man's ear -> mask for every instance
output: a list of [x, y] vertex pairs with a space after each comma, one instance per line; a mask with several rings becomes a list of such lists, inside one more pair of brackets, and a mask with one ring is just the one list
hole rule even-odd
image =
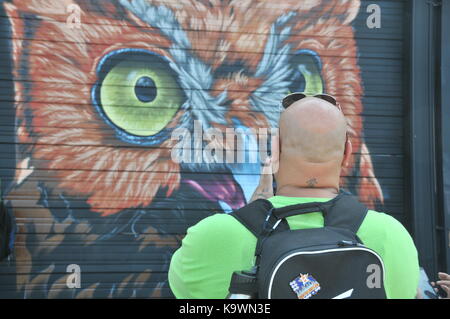
[[347, 167], [349, 164], [351, 160], [351, 156], [353, 151], [352, 144], [349, 138], [347, 138], [346, 141], [345, 145], [344, 156], [342, 164], [342, 167]]
[[277, 134], [271, 137], [271, 157], [272, 173], [275, 174], [278, 172], [279, 167], [279, 163], [281, 147], [279, 137], [280, 139], [279, 134]]

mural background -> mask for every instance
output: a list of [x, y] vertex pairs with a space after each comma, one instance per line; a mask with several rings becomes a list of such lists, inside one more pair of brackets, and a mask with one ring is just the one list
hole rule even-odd
[[[245, 128], [276, 127], [279, 99], [288, 92], [305, 90], [334, 94], [342, 104], [352, 130], [351, 136], [355, 149], [353, 168], [342, 173], [343, 187], [356, 194], [369, 206], [388, 213], [405, 223], [407, 219], [404, 208], [403, 133], [404, 104], [403, 73], [405, 52], [403, 22], [405, 1], [377, 1], [382, 11], [381, 29], [369, 29], [367, 23], [369, 1], [118, 1], [42, 1], [4, 1], [0, 14], [0, 170], [2, 198], [17, 223], [14, 256], [0, 265], [0, 297], [34, 298], [117, 297], [171, 297], [166, 278], [171, 255], [179, 245], [187, 228], [206, 216], [244, 205], [258, 182], [259, 164], [175, 164], [169, 157], [175, 142], [170, 139], [171, 129], [182, 127], [192, 131], [194, 120], [200, 120], [205, 128]], [[66, 285], [69, 264], [78, 264], [81, 269], [81, 288], [69, 289]], [[77, 4], [81, 10], [81, 28], [68, 28], [69, 4]]]

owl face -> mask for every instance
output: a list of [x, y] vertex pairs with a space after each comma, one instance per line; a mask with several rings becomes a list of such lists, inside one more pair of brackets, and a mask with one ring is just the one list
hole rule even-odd
[[[245, 205], [259, 181], [260, 163], [225, 163], [216, 160], [208, 163], [175, 162], [172, 151], [178, 142], [172, 133], [179, 128], [192, 133], [198, 124], [203, 130], [232, 128], [244, 131], [259, 128], [276, 128], [282, 97], [291, 92], [328, 93], [337, 97], [347, 117], [355, 153], [353, 167], [342, 171], [342, 183], [358, 192], [361, 198], [369, 205], [382, 198], [361, 133], [362, 89], [351, 22], [359, 11], [359, 1], [350, 0], [282, 1], [156, 1], [148, 0], [92, 1], [28, 0], [4, 4], [12, 25], [16, 107], [17, 159], [16, 190], [32, 181], [39, 194], [39, 203], [50, 211], [49, 216], [56, 223], [67, 223], [68, 217], [78, 226], [83, 224], [91, 237], [79, 239], [91, 243], [109, 239], [129, 227], [137, 252], [156, 247], [143, 233], [150, 228], [159, 233], [170, 233], [162, 221], [169, 213], [178, 218], [195, 215], [200, 219], [213, 211], [227, 211]], [[67, 7], [73, 3], [79, 8], [80, 27], [69, 27]], [[350, 185], [346, 178], [356, 172], [365, 172], [360, 185]], [[255, 149], [256, 140], [249, 138], [245, 153]], [[65, 209], [54, 209], [62, 203]], [[30, 253], [36, 259], [41, 255]]]

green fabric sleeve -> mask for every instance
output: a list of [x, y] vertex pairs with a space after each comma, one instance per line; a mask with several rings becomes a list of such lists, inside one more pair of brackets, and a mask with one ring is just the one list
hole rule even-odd
[[250, 269], [253, 263], [253, 257], [256, 246], [256, 237], [233, 217], [225, 214], [217, 214], [204, 219], [194, 226], [189, 228], [180, 248], [175, 253], [172, 258], [168, 276], [170, 288], [177, 298], [192, 298], [215, 299], [223, 298], [227, 295], [232, 273], [237, 270]]
[[398, 220], [386, 214], [373, 211], [369, 211], [365, 219], [358, 232], [358, 235], [365, 245], [378, 253], [381, 257], [384, 263], [385, 269], [385, 288], [388, 299], [411, 299], [416, 296], [419, 280], [419, 271], [418, 254], [414, 243], [408, 232]]

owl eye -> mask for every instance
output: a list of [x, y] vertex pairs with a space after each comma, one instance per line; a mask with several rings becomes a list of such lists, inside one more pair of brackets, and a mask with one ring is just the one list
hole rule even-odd
[[289, 93], [296, 92], [303, 92], [308, 95], [311, 95], [325, 93], [324, 88], [323, 81], [321, 76], [322, 66], [319, 56], [314, 51], [308, 50], [300, 50], [295, 54], [291, 60], [291, 63], [295, 71], [293, 80], [289, 88]]
[[146, 51], [129, 49], [117, 51], [109, 54], [102, 59], [97, 70], [99, 80], [93, 94], [95, 103], [103, 118], [118, 132], [118, 136], [128, 142], [140, 144], [152, 144], [164, 136], [165, 127], [173, 118], [185, 99], [183, 92], [178, 83], [176, 75], [169, 65], [167, 60], [160, 56]]

